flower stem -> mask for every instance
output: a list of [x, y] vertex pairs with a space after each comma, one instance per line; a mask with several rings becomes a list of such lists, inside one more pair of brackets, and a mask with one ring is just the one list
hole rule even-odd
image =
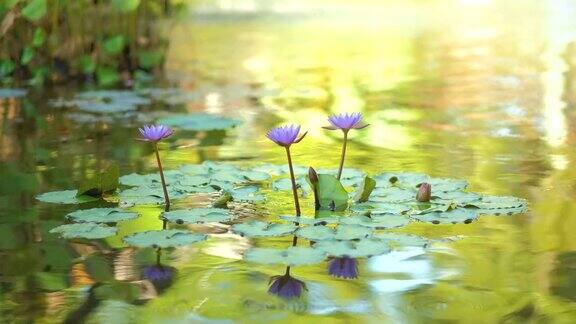
[[301, 212], [299, 202], [296, 184], [295, 177], [293, 169], [290, 151], [288, 146], [286, 146], [286, 150], [289, 168], [291, 178], [292, 188], [294, 200], [295, 208], [297, 217], [301, 216]]
[[347, 137], [348, 131], [346, 130], [344, 130], [344, 136], [342, 150], [340, 164], [337, 176], [337, 179], [340, 180], [343, 169], [346, 151], [347, 143]]
[[[169, 198], [166, 184], [163, 169], [161, 162], [157, 143], [154, 143], [154, 147], [158, 166], [161, 179], [162, 186], [165, 200], [165, 212], [169, 212], [170, 210], [170, 202]], [[163, 228], [165, 229], [166, 227], [166, 223], [164, 220]]]

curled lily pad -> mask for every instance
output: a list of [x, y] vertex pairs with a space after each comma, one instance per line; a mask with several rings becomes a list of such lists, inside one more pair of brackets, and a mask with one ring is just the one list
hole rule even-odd
[[270, 223], [259, 221], [250, 221], [245, 223], [236, 224], [232, 226], [232, 231], [242, 236], [251, 237], [275, 237], [288, 235], [293, 233], [297, 228], [297, 226], [290, 224], [284, 224]]
[[330, 240], [347, 240], [362, 239], [371, 235], [372, 231], [370, 228], [358, 225], [348, 225], [344, 224], [336, 227], [335, 229], [327, 226], [318, 226], [304, 227], [297, 230], [295, 234], [296, 236], [313, 241]]
[[174, 115], [160, 119], [157, 123], [179, 128], [184, 130], [195, 131], [226, 130], [238, 126], [241, 122], [241, 121], [234, 119], [208, 114], [193, 114], [189, 115], [185, 114], [180, 114], [178, 115]]
[[526, 201], [522, 199], [514, 197], [502, 196], [484, 196], [478, 201], [470, 202], [465, 205], [468, 207], [475, 207], [481, 209], [499, 209], [520, 208], [526, 206]]
[[284, 215], [279, 216], [280, 219], [296, 223], [300, 223], [298, 224], [303, 225], [315, 226], [319, 225], [338, 224], [339, 222], [339, 217], [314, 218], [302, 216], [300, 217]]
[[290, 247], [286, 249], [260, 248], [253, 248], [245, 253], [244, 258], [247, 261], [265, 264], [278, 264], [290, 266], [298, 266], [314, 264], [321, 262], [325, 259], [326, 253], [317, 249], [301, 247]]
[[376, 181], [370, 177], [366, 176], [363, 180], [361, 184], [358, 188], [354, 198], [355, 201], [359, 203], [366, 202], [369, 198], [370, 195], [374, 189], [376, 185]]
[[346, 209], [348, 205], [348, 193], [338, 179], [334, 175], [318, 174], [318, 181], [315, 185], [315, 190], [317, 194], [320, 207], [323, 210], [342, 211]]
[[69, 239], [77, 238], [94, 239], [99, 239], [108, 237], [116, 235], [118, 229], [114, 227], [110, 227], [94, 223], [75, 223], [73, 224], [64, 224], [50, 230], [50, 233], [55, 233], [59, 234], [62, 238]]
[[372, 216], [370, 217], [358, 215], [359, 216], [342, 217], [340, 222], [342, 224], [359, 225], [379, 229], [384, 229], [402, 227], [408, 224], [410, 220], [406, 217], [397, 215], [390, 215]]
[[144, 248], [148, 247], [155, 248], [163, 248], [181, 246], [200, 242], [206, 240], [207, 236], [205, 234], [193, 233], [181, 230], [166, 229], [168, 230], [155, 230], [137, 233], [124, 238], [124, 242], [129, 245], [136, 247], [140, 247]]
[[419, 236], [409, 234], [397, 233], [374, 233], [372, 237], [379, 240], [383, 241], [387, 243], [391, 246], [396, 248], [409, 247], [424, 247], [429, 244], [428, 240]]
[[130, 212], [124, 210], [119, 208], [91, 208], [93, 209], [80, 210], [70, 213], [66, 217], [72, 221], [77, 222], [107, 223], [113, 223], [133, 219], [138, 217], [138, 213]]
[[57, 191], [44, 193], [37, 196], [36, 197], [39, 201], [51, 203], [66, 204], [78, 204], [82, 203], [91, 202], [98, 200], [99, 198], [83, 195], [77, 197], [77, 190], [66, 190], [62, 191]]
[[445, 212], [434, 212], [423, 214], [411, 215], [410, 217], [423, 222], [427, 222], [435, 224], [452, 224], [463, 223], [467, 224], [472, 222], [478, 217], [478, 213], [472, 209], [462, 208], [457, 209], [449, 210]]
[[180, 224], [194, 224], [216, 222], [224, 222], [229, 221], [232, 217], [229, 210], [221, 208], [198, 208], [194, 209], [176, 210], [162, 213], [161, 218], [169, 222]]
[[335, 241], [329, 240], [325, 241], [321, 241], [315, 244], [314, 248], [324, 252], [333, 257], [348, 257], [352, 258], [369, 257], [384, 254], [390, 252], [390, 246], [381, 240], [364, 239], [357, 241]]

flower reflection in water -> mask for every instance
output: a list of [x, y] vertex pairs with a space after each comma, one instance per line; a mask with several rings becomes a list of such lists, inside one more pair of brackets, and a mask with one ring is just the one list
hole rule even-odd
[[306, 286], [304, 282], [301, 281], [290, 276], [290, 267], [287, 267], [286, 273], [284, 275], [276, 276], [271, 277], [270, 281], [271, 283], [268, 290], [269, 293], [276, 295], [282, 298], [288, 299], [297, 298], [302, 295], [303, 290], [306, 290]]
[[350, 279], [354, 279], [358, 278], [358, 267], [356, 258], [342, 257], [338, 258], [334, 258], [329, 264], [328, 270], [329, 274], [337, 278]]

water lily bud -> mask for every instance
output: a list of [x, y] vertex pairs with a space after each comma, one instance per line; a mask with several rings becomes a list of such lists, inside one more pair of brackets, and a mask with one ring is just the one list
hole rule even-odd
[[310, 180], [310, 181], [313, 185], [317, 184], [319, 180], [318, 181], [318, 176], [315, 170], [311, 167], [310, 166], [308, 172], [308, 176]]
[[429, 202], [431, 198], [431, 185], [428, 183], [422, 183], [420, 186], [420, 187], [416, 196], [417, 201], [422, 202]]

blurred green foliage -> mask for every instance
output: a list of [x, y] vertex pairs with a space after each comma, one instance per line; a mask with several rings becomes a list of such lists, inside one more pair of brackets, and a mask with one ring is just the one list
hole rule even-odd
[[112, 86], [122, 82], [129, 84], [140, 76], [146, 76], [161, 71], [168, 44], [166, 33], [167, 22], [185, 8], [184, 1], [172, 0], [1, 0], [0, 4], [0, 84], [8, 84], [25, 82], [32, 85], [42, 85], [47, 82], [55, 83], [73, 80], [86, 81], [94, 81], [103, 86]]

